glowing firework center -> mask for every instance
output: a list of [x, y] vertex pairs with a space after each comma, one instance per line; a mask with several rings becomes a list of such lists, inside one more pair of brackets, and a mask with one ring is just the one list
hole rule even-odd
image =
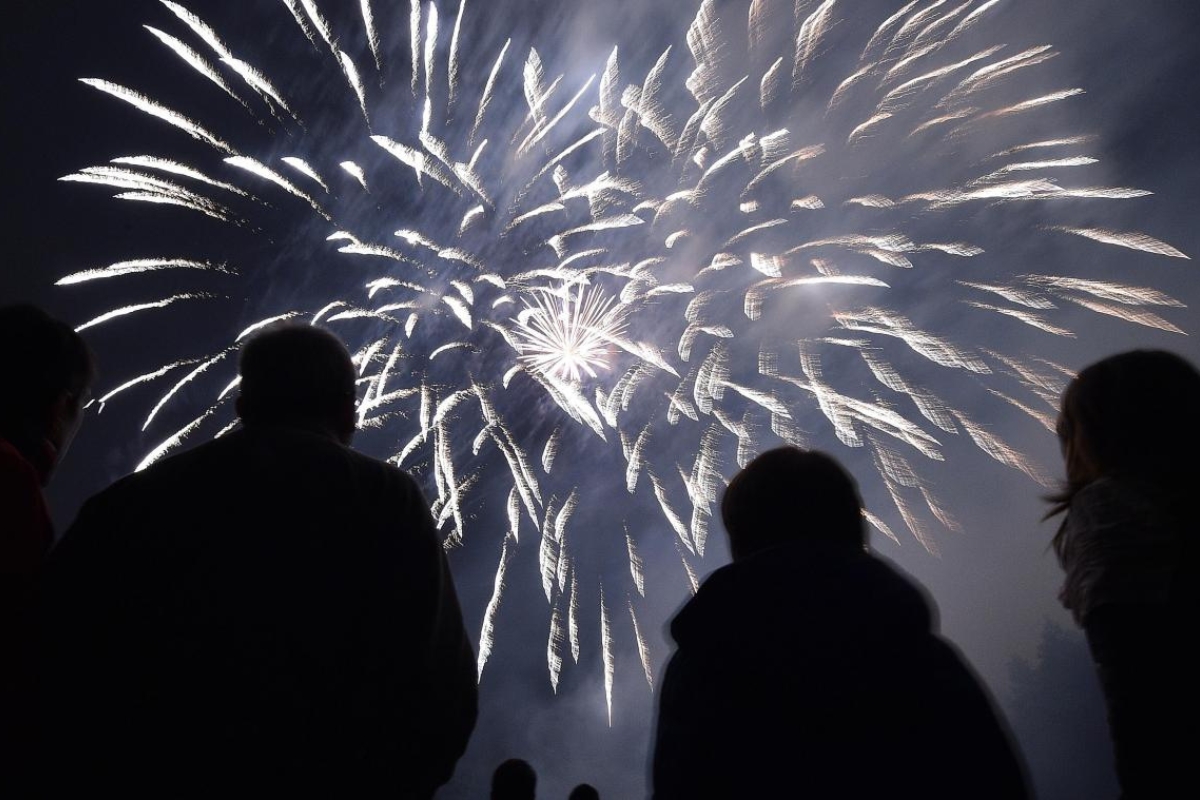
[[573, 291], [567, 286], [557, 291], [544, 289], [525, 301], [525, 308], [517, 316], [514, 331], [523, 362], [544, 374], [579, 384], [584, 373], [591, 378], [597, 378], [597, 370], [609, 370], [613, 347], [624, 333], [623, 312], [613, 298], [605, 298], [600, 291], [586, 291], [582, 284]]

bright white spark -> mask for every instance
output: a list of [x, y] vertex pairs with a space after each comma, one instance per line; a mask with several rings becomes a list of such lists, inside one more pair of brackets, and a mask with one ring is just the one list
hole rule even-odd
[[231, 145], [211, 133], [198, 123], [140, 93], [116, 83], [100, 79], [84, 78], [81, 82], [124, 101], [150, 116], [154, 116], [187, 133], [194, 138], [228, 154], [232, 155], [236, 152]]
[[595, 291], [588, 291], [581, 285], [573, 292], [557, 293], [545, 289], [534, 292], [524, 300], [525, 308], [516, 318], [514, 330], [521, 360], [535, 370], [559, 379], [579, 383], [585, 373], [592, 378], [597, 377], [597, 371], [606, 369], [612, 353], [612, 342], [624, 332], [624, 313], [612, 298]]
[[174, 269], [187, 269], [203, 271], [212, 271], [228, 274], [234, 274], [224, 265], [187, 259], [174, 259], [157, 258], [153, 259], [142, 259], [118, 262], [102, 268], [85, 270], [67, 275], [55, 282], [57, 286], [73, 285], [98, 280], [133, 274]]

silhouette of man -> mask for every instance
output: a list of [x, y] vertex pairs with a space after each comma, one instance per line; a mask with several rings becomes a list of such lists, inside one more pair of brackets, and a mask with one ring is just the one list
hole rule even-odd
[[597, 790], [589, 784], [580, 784], [573, 788], [567, 800], [601, 800]]
[[34, 745], [32, 690], [33, 601], [38, 573], [54, 539], [53, 526], [42, 488], [48, 483], [78, 427], [94, 371], [92, 355], [84, 342], [74, 330], [29, 304], [0, 307], [0, 473], [0, 796], [25, 796], [28, 792], [21, 782], [29, 777]]
[[223, 796], [427, 798], [448, 780], [474, 726], [476, 711], [475, 661], [431, 514], [414, 482], [404, 472], [350, 450], [355, 420], [355, 372], [344, 346], [329, 333], [306, 326], [283, 326], [258, 335], [242, 348], [238, 408], [243, 428], [120, 481], [88, 502], [49, 560], [46, 593], [47, 666], [55, 685], [46, 702], [50, 736], [59, 745], [56, 796], [210, 798]]
[[722, 517], [730, 539], [733, 563], [713, 573], [671, 622], [671, 633], [678, 646], [663, 679], [653, 761], [653, 783], [655, 800], [748, 797], [874, 798], [879, 797], [1020, 799], [1027, 796], [1022, 770], [987, 695], [952, 647], [935, 634], [930, 604], [919, 588], [895, 568], [867, 552], [861, 501], [854, 480], [829, 456], [788, 447], [763, 453], [731, 481], [722, 501]]
[[492, 786], [490, 796], [491, 800], [534, 800], [536, 793], [537, 775], [532, 766], [525, 760], [513, 758], [501, 763], [493, 773]]

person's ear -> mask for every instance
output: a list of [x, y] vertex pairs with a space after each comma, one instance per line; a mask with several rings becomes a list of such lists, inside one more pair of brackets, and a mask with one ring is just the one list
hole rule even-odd
[[63, 391], [54, 398], [54, 400], [45, 407], [41, 421], [43, 430], [51, 433], [66, 413], [70, 404], [70, 397], [69, 392]]

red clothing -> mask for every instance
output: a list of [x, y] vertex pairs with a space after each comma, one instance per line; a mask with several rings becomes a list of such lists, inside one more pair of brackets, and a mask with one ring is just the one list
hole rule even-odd
[[42, 490], [41, 474], [9, 441], [0, 438], [0, 795], [19, 797], [28, 773], [22, 767], [31, 763], [33, 742], [32, 731], [30, 644], [32, 638], [31, 611], [36, 578], [53, 541], [53, 527]]
[[0, 580], [7, 587], [14, 581], [30, 580], [47, 553], [53, 541], [53, 529], [48, 509], [41, 488], [41, 477], [36, 468], [8, 440], [0, 439]]

